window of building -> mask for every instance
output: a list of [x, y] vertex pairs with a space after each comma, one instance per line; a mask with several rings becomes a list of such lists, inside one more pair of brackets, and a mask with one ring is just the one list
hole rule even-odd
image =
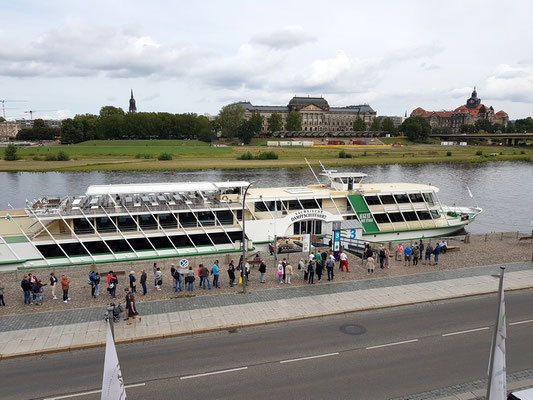
[[431, 213], [431, 217], [434, 219], [439, 219], [441, 217], [441, 213], [440, 215], [439, 211], [435, 210], [431, 210], [430, 213]]
[[374, 218], [377, 223], [389, 223], [390, 221], [388, 217], [388, 215], [383, 213], [384, 214], [374, 214]]
[[392, 195], [380, 195], [380, 199], [383, 204], [396, 204]]
[[419, 202], [423, 202], [424, 201], [421, 193], [411, 193], [413, 194], [409, 194], [409, 199], [410, 197], [411, 202], [415, 203]]
[[404, 220], [401, 214], [402, 213], [396, 212], [398, 213], [389, 213], [388, 215], [392, 223], [393, 222], [403, 222]]
[[409, 196], [408, 198], [407, 194], [398, 194], [394, 195], [395, 198], [397, 203], [409, 203]]
[[404, 217], [406, 221], [417, 221], [418, 219], [416, 214], [417, 213], [413, 211], [411, 212], [403, 212], [403, 217]]
[[423, 196], [425, 200], [428, 204], [430, 206], [436, 205], [435, 204], [434, 197], [432, 193], [423, 193]]
[[370, 196], [365, 196], [365, 199], [368, 205], [379, 205], [381, 204], [377, 195], [372, 195]]
[[417, 213], [420, 220], [432, 220], [431, 215], [429, 211], [418, 211]]

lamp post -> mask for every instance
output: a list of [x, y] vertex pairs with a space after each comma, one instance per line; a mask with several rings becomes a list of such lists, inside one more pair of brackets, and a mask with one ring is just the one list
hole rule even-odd
[[246, 248], [245, 221], [245, 202], [247, 193], [249, 189], [254, 183], [254, 182], [249, 183], [244, 192], [243, 198], [242, 209], [242, 264], [241, 269], [242, 267], [243, 285], [243, 293], [246, 293], [247, 280], [245, 268], [246, 262]]

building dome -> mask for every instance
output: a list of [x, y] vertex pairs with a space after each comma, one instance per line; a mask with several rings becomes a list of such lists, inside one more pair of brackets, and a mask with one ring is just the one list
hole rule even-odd
[[324, 98], [320, 97], [300, 97], [294, 96], [290, 101], [288, 105], [290, 111], [297, 111], [310, 105], [313, 105], [327, 111], [329, 108], [329, 104]]

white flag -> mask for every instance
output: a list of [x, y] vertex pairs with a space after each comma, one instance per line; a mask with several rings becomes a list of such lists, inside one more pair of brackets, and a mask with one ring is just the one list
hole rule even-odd
[[110, 322], [107, 322], [107, 333], [105, 357], [103, 380], [102, 385], [101, 400], [126, 400], [127, 398], [124, 383], [112, 334], [110, 326]]
[[468, 185], [466, 185], [468, 193], [471, 198], [473, 198], [473, 195]]
[[492, 375], [489, 396], [489, 400], [503, 400], [507, 398], [506, 381], [506, 352], [505, 348], [506, 330], [506, 320], [504, 294], [503, 288], [502, 286], [501, 301], [499, 311], [496, 338], [496, 343], [494, 349], [494, 353], [491, 358], [492, 360]]

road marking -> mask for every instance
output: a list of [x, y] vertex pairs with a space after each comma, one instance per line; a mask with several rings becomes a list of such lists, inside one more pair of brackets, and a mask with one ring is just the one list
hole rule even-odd
[[280, 364], [287, 363], [295, 362], [300, 361], [312, 359], [327, 357], [332, 356], [339, 355], [338, 351], [333, 353], [324, 354], [318, 355], [305, 357], [293, 359], [285, 360], [280, 361]]
[[488, 327], [481, 327], [483, 328], [478, 328], [462, 331], [453, 332], [444, 334], [441, 335], [444, 337], [449, 336], [462, 334], [474, 332], [486, 330], [491, 329]]
[[231, 369], [216, 371], [205, 373], [192, 375], [180, 377], [181, 380], [183, 380], [201, 377], [226, 373], [231, 372], [239, 371], [248, 369], [248, 367], [238, 367], [240, 368], [235, 368]]
[[380, 345], [366, 347], [367, 350], [385, 347], [398, 345], [416, 342], [418, 342], [419, 339], [414, 339], [405, 341], [391, 343]]
[[[57, 400], [71, 398], [84, 396], [94, 394], [101, 393], [101, 390], [95, 390], [93, 391], [89, 391], [80, 393], [65, 395], [48, 398], [44, 399], [45, 400]], [[135, 387], [144, 386], [147, 384], [145, 383], [140, 383], [136, 384], [126, 385], [125, 388], [131, 388]]]
[[518, 325], [522, 324], [529, 323], [533, 322], [533, 320], [523, 320], [525, 321], [521, 321], [510, 323], [509, 324], [510, 326], [514, 325]]

